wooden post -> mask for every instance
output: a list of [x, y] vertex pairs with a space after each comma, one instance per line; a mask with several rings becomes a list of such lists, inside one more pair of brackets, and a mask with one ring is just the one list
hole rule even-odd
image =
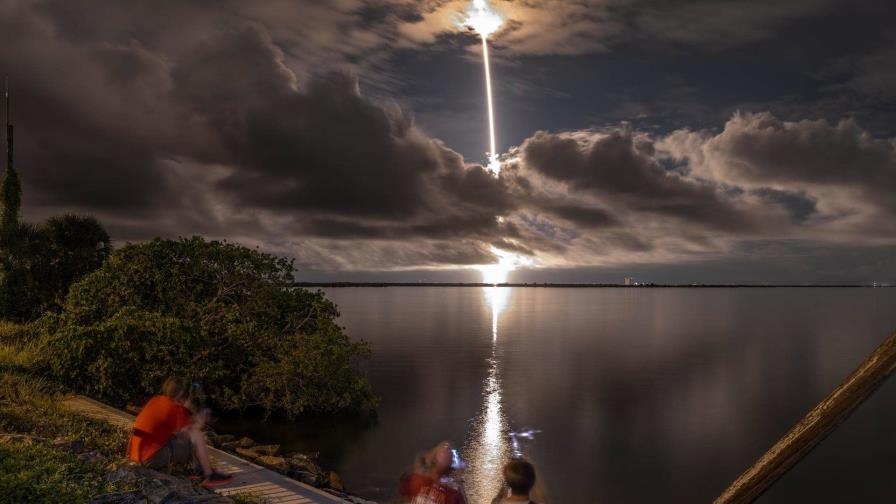
[[809, 413], [715, 500], [715, 504], [737, 504], [753, 502], [765, 491], [820, 443], [885, 381], [896, 367], [896, 332], [888, 338], [838, 387]]

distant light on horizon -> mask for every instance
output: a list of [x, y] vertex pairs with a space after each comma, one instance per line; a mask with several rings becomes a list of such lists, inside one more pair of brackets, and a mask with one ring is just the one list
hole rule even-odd
[[531, 266], [536, 263], [533, 259], [522, 255], [516, 254], [492, 247], [491, 252], [498, 257], [498, 263], [476, 266], [473, 268], [479, 270], [482, 276], [482, 283], [494, 285], [507, 283], [510, 273], [520, 267]]

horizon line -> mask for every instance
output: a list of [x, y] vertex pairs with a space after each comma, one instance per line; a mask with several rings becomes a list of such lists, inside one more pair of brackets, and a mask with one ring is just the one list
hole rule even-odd
[[634, 285], [628, 285], [617, 283], [574, 283], [552, 282], [530, 282], [526, 283], [512, 282], [494, 284], [478, 282], [363, 282], [340, 281], [336, 282], [293, 282], [295, 287], [330, 287], [334, 288], [355, 287], [499, 287], [526, 288], [630, 288], [634, 289], [643, 288], [892, 288], [896, 285], [871, 283], [871, 284], [754, 284], [692, 283], [688, 284], [678, 283], [645, 283]]

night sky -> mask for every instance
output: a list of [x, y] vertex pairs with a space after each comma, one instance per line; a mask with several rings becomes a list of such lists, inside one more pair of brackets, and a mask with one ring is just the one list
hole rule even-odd
[[495, 249], [525, 256], [537, 265], [514, 273], [513, 281], [618, 282], [626, 275], [645, 282], [764, 283], [896, 283], [896, 6], [891, 1], [777, 0], [491, 0], [508, 21], [491, 40], [501, 174], [497, 178], [484, 169], [488, 139], [480, 45], [477, 36], [455, 27], [468, 2], [457, 0], [220, 0], [0, 0], [0, 72], [11, 77], [17, 165], [23, 178], [25, 219], [33, 222], [63, 211], [93, 214], [105, 224], [116, 243], [196, 234], [233, 241], [295, 258], [301, 280], [478, 281], [473, 265], [495, 263]]

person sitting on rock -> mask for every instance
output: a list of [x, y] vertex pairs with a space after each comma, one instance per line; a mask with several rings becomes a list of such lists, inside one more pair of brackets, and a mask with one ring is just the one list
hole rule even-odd
[[517, 458], [508, 462], [503, 469], [503, 476], [505, 484], [500, 494], [493, 500], [492, 504], [536, 504], [530, 499], [530, 494], [535, 484], [536, 478], [535, 471], [533, 465], [524, 459]]
[[154, 470], [162, 470], [171, 466], [197, 462], [202, 470], [204, 478], [202, 486], [208, 488], [229, 483], [233, 477], [213, 470], [210, 461], [203, 428], [209, 417], [209, 411], [204, 409], [192, 414], [184, 405], [190, 396], [187, 384], [182, 378], [173, 377], [166, 380], [162, 390], [163, 394], [156, 396], [149, 400], [135, 420], [127, 450], [128, 458], [132, 461]]
[[453, 474], [453, 454], [449, 443], [443, 442], [419, 458], [410, 472], [402, 476], [399, 486], [399, 491], [404, 501], [413, 504], [467, 504], [461, 477]]

